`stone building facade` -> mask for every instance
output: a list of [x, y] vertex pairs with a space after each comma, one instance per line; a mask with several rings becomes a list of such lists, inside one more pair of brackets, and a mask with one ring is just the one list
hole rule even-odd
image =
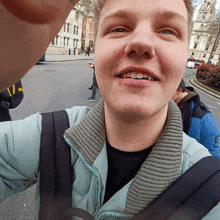
[[94, 26], [93, 17], [93, 13], [90, 11], [88, 15], [84, 18], [83, 17], [82, 33], [82, 37], [81, 46], [84, 50], [85, 49], [89, 46], [90, 46], [92, 52], [94, 49]]
[[46, 54], [55, 54], [64, 55], [62, 54], [69, 55], [76, 55], [80, 53], [81, 51], [81, 42], [82, 32], [83, 12], [83, 7], [79, 2], [70, 13], [63, 26], [58, 34], [50, 44], [46, 51]]
[[[211, 28], [213, 21], [215, 13], [215, 8], [216, 0], [205, 0], [199, 11], [197, 18], [194, 22], [190, 39], [188, 57], [203, 60], [207, 63], [209, 61], [214, 64], [218, 65], [219, 63], [219, 55], [220, 53], [219, 40], [216, 41], [217, 33], [218, 35], [219, 28]], [[214, 45], [215, 42], [215, 47]]]

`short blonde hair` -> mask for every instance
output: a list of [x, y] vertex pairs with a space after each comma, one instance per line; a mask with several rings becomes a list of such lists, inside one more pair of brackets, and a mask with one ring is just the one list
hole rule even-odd
[[[100, 16], [102, 9], [103, 8], [105, 3], [108, 0], [93, 0], [94, 17], [94, 26], [95, 38], [96, 38], [98, 30]], [[190, 34], [192, 29], [193, 19], [193, 15], [194, 9], [192, 5], [192, 0], [183, 0], [187, 9], [188, 13], [188, 31], [190, 36]]]

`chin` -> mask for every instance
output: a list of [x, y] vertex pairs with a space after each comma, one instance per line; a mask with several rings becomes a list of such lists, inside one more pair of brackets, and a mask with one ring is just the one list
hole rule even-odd
[[114, 109], [114, 113], [118, 115], [122, 118], [122, 117], [127, 121], [136, 121], [141, 119], [146, 118], [152, 115], [151, 108], [146, 104], [143, 105], [143, 102], [131, 102], [133, 101], [126, 102], [118, 101], [117, 103], [113, 103], [115, 104], [111, 107]]

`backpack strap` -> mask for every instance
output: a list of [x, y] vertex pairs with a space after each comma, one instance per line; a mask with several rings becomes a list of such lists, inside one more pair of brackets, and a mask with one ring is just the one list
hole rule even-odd
[[220, 200], [220, 192], [219, 188], [220, 184], [220, 161], [218, 158], [211, 156], [202, 159], [189, 169], [181, 176], [175, 181], [158, 197], [148, 206], [143, 210], [132, 218], [132, 220], [148, 219], [155, 220], [165, 220], [163, 219], [172, 220], [180, 219], [189, 220], [199, 220], [207, 214], [211, 209], [215, 207]]
[[39, 219], [44, 220], [60, 220], [62, 216], [62, 212], [67, 209], [72, 208], [72, 185], [73, 179], [72, 174], [73, 172], [71, 166], [71, 157], [70, 148], [65, 141], [63, 137], [64, 131], [69, 127], [69, 123], [67, 114], [65, 110], [47, 113], [42, 113], [42, 127], [41, 140], [40, 159], [40, 163], [39, 167], [40, 171], [40, 206]]
[[41, 138], [40, 159], [40, 203], [39, 220], [71, 220], [73, 216], [77, 216], [82, 218], [86, 220], [94, 220], [93, 216], [86, 211], [78, 208], [72, 208], [72, 193], [73, 173], [73, 169], [71, 166], [71, 154], [70, 147], [65, 141], [63, 137], [65, 130], [69, 127], [69, 123], [68, 116], [65, 110], [60, 111], [47, 113], [42, 113], [42, 127]]

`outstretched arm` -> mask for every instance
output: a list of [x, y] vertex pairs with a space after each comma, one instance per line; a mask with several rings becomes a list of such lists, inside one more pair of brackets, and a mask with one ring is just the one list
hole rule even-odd
[[11, 86], [17, 82], [28, 72], [31, 67], [35, 65], [47, 48], [50, 43], [58, 33], [70, 12], [79, 0], [46, 0], [42, 1], [36, 0], [0, 0], [0, 34], [0, 41], [1, 55], [0, 64], [1, 68], [0, 77], [0, 92], [6, 88]]
[[38, 173], [39, 161], [41, 126], [41, 116], [39, 113], [21, 120], [10, 122], [1, 122], [0, 131], [0, 202], [2, 201], [14, 193], [20, 192], [24, 190], [34, 184], [37, 180]]

